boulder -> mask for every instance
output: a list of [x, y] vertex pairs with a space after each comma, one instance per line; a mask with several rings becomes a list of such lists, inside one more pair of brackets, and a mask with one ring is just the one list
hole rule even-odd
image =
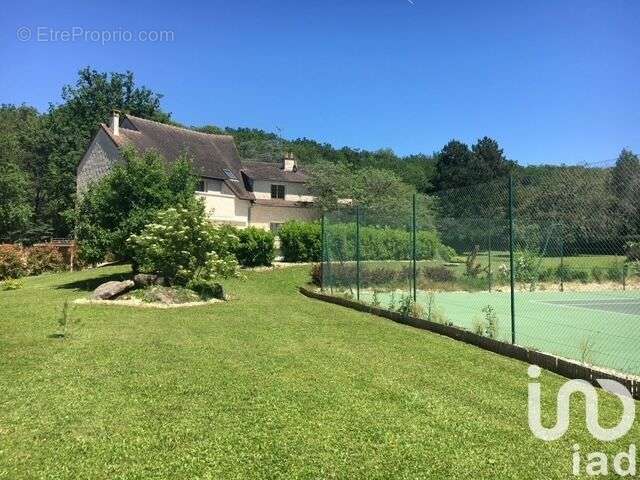
[[135, 286], [139, 288], [146, 287], [158, 284], [159, 278], [156, 274], [149, 274], [139, 273], [134, 276], [133, 280], [135, 285]]
[[96, 299], [100, 299], [104, 300], [108, 299], [112, 299], [134, 287], [134, 281], [130, 280], [126, 280], [124, 281], [109, 281], [98, 286], [93, 292], [90, 298]]

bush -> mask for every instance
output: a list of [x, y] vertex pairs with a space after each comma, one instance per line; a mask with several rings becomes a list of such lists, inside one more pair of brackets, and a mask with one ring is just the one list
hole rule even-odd
[[31, 275], [36, 275], [50, 271], [60, 271], [66, 269], [66, 263], [63, 255], [55, 246], [44, 245], [40, 246], [35, 246], [27, 249], [27, 258], [26, 256], [27, 267]]
[[614, 262], [608, 266], [606, 272], [606, 276], [609, 281], [616, 282], [622, 282], [624, 274], [624, 264], [619, 262]]
[[[361, 260], [410, 260], [412, 243], [411, 230], [386, 227], [360, 226], [360, 250]], [[337, 223], [326, 227], [327, 251], [330, 260], [345, 261], [354, 260], [356, 251], [356, 223]], [[456, 254], [454, 250], [442, 244], [436, 231], [428, 230], [419, 230], [416, 237], [416, 256], [418, 260], [428, 260], [439, 258], [448, 261]]]
[[197, 293], [202, 299], [207, 300], [214, 298], [219, 299], [224, 299], [224, 291], [222, 285], [217, 282], [210, 280], [206, 280], [199, 278], [194, 278], [187, 283], [186, 287], [191, 290]]
[[591, 275], [592, 277], [596, 282], [601, 283], [605, 280], [606, 276], [606, 272], [603, 268], [598, 266], [594, 266], [591, 271]]
[[570, 282], [575, 281], [579, 281], [583, 283], [587, 283], [591, 280], [590, 275], [588, 271], [578, 269], [565, 265], [558, 267], [556, 271], [556, 276], [558, 280], [562, 279], [563, 281]]
[[311, 283], [316, 286], [321, 287], [322, 285], [322, 264], [320, 263], [316, 263], [312, 265], [311, 270]]
[[243, 266], [250, 267], [271, 265], [275, 257], [274, 236], [271, 232], [255, 227], [247, 227], [246, 229], [237, 229], [237, 235], [239, 239], [239, 243], [235, 250], [235, 255], [239, 263]]
[[156, 274], [165, 278], [169, 285], [177, 284], [183, 286], [195, 278], [205, 281], [237, 275], [237, 262], [231, 250], [237, 238], [208, 221], [202, 202], [195, 202], [186, 207], [171, 208], [154, 214], [154, 223], [147, 224], [139, 235], [132, 235], [127, 242], [133, 253], [133, 258], [142, 272]]
[[444, 266], [440, 265], [434, 266], [426, 266], [421, 269], [423, 273], [426, 278], [435, 282], [452, 282], [456, 280], [455, 273], [454, 271]]
[[[412, 274], [411, 265], [394, 266], [390, 265], [362, 265], [360, 275], [361, 287], [366, 288], [377, 286], [390, 287], [400, 287], [408, 285]], [[346, 263], [341, 263], [333, 262], [328, 265], [329, 270], [328, 275], [331, 285], [335, 287], [355, 287], [357, 275], [356, 266], [354, 262]], [[314, 264], [311, 271], [312, 281], [316, 286], [321, 286], [324, 264]]]
[[321, 226], [318, 222], [305, 222], [293, 220], [285, 223], [281, 228], [278, 233], [280, 241], [280, 248], [285, 261], [288, 262], [309, 262], [320, 261], [322, 253]]
[[0, 280], [18, 278], [27, 275], [28, 271], [25, 252], [22, 246], [10, 244], [0, 245]]

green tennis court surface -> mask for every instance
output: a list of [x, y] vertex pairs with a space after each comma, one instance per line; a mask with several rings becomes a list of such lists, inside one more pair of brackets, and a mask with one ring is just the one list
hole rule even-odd
[[[640, 375], [640, 291], [573, 292], [541, 292], [517, 292], [515, 300], [515, 321], [516, 343], [528, 347], [580, 361], [633, 374]], [[448, 322], [473, 331], [474, 321], [483, 318], [482, 308], [490, 304], [495, 309], [499, 322], [498, 339], [511, 342], [510, 294], [506, 292], [437, 292], [433, 294], [432, 307], [445, 314]], [[429, 293], [422, 291], [417, 291], [417, 301], [426, 309], [429, 302]], [[391, 292], [378, 293], [377, 295], [382, 307], [388, 307], [391, 300]], [[363, 291], [360, 298], [370, 304], [373, 294], [369, 291]], [[397, 303], [404, 292], [396, 291], [394, 298]]]

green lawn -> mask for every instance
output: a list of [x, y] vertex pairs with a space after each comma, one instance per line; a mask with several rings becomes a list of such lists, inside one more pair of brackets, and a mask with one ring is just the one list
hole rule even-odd
[[[81, 479], [306, 478], [469, 478], [571, 478], [571, 445], [579, 442], [582, 452], [597, 451], [616, 453], [640, 437], [638, 421], [630, 434], [616, 443], [604, 444], [591, 439], [585, 427], [582, 401], [577, 398], [568, 435], [550, 444], [533, 438], [527, 426], [527, 365], [446, 338], [303, 297], [295, 288], [307, 281], [308, 267], [261, 273], [248, 272], [245, 279], [226, 282], [234, 300], [226, 304], [173, 310], [138, 309], [112, 306], [76, 306], [71, 316], [75, 322], [69, 339], [49, 338], [57, 329], [56, 320], [64, 300], [85, 296], [98, 280], [126, 272], [122, 266], [26, 279], [24, 289], [0, 293], [0, 479], [45, 478]], [[555, 419], [555, 393], [565, 379], [546, 372], [542, 377], [546, 420]], [[609, 427], [617, 422], [621, 408], [614, 398], [601, 394], [600, 422]]]

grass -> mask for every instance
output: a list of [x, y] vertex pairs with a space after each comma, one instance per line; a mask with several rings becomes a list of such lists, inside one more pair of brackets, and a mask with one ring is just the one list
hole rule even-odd
[[[295, 289], [307, 280], [307, 268], [246, 273], [246, 280], [231, 280], [224, 286], [235, 299], [226, 304], [163, 311], [117, 306], [77, 305], [71, 310], [65, 338], [53, 338], [64, 301], [81, 297], [101, 281], [126, 275], [126, 266], [27, 278], [22, 289], [0, 293], [0, 478], [120, 479], [265, 478], [471, 478], [570, 478], [572, 445], [579, 442], [582, 452], [600, 451], [612, 454], [626, 448], [640, 433], [638, 421], [625, 439], [605, 444], [592, 440], [585, 426], [582, 399], [575, 399], [570, 431], [560, 440], [548, 444], [533, 437], [527, 426], [527, 365], [443, 337], [303, 297]], [[555, 417], [555, 394], [565, 380], [548, 372], [541, 377], [546, 425]], [[600, 420], [604, 427], [616, 424], [622, 408], [614, 398], [601, 393]]]

